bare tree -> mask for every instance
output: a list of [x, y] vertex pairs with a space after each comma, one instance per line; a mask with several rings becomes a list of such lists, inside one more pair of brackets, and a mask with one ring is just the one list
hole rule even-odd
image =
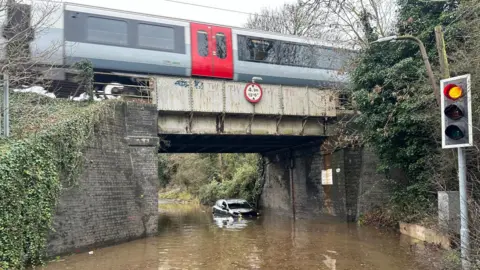
[[304, 3], [321, 6], [329, 11], [329, 16], [328, 20], [336, 25], [331, 30], [342, 34], [341, 39], [353, 45], [357, 45], [364, 47], [368, 45], [368, 33], [366, 33], [365, 22], [369, 22], [372, 27], [371, 31], [380, 37], [386, 36], [394, 30], [394, 25], [396, 17], [395, 9], [397, 8], [393, 1], [383, 0], [361, 0], [357, 1], [351, 0], [308, 0]]
[[372, 31], [380, 37], [388, 35], [394, 28], [394, 24], [396, 16], [395, 11], [396, 5], [390, 1], [386, 0], [300, 0], [293, 4], [285, 4], [282, 8], [272, 10], [264, 9], [258, 14], [252, 15], [246, 23], [246, 27], [288, 34], [318, 38], [327, 43], [347, 46], [352, 48], [365, 47], [368, 43], [367, 34], [364, 27], [367, 20], [372, 27]]
[[316, 5], [297, 3], [293, 4], [284, 4], [281, 8], [273, 9], [264, 9], [260, 11], [260, 13], [250, 16], [246, 24], [246, 28], [257, 29], [286, 34], [319, 38], [322, 31], [323, 25], [319, 24], [318, 18], [322, 16], [323, 12]]
[[0, 49], [1, 73], [9, 72], [10, 84], [14, 86], [28, 84], [33, 84], [41, 82], [45, 79], [44, 75], [50, 71], [56, 65], [52, 61], [53, 56], [61, 54], [62, 40], [41, 39], [45, 35], [51, 34], [51, 29], [61, 18], [59, 11], [60, 3], [52, 1], [18, 0], [0, 0], [0, 16], [1, 26]]

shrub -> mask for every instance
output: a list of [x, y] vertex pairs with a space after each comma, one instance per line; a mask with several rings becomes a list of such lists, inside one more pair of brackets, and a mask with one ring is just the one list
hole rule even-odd
[[222, 154], [222, 156], [215, 154], [185, 154], [183, 155], [169, 155], [167, 163], [170, 182], [170, 186], [183, 188], [198, 197], [202, 204], [211, 204], [221, 198], [227, 198], [240, 197], [245, 199], [252, 203], [256, 204], [256, 200], [260, 193], [261, 189], [259, 178], [260, 162], [260, 157], [255, 154]]

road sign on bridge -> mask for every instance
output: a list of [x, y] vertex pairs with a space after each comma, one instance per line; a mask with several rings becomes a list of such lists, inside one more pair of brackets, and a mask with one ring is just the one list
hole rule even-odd
[[248, 101], [252, 103], [256, 103], [260, 101], [262, 98], [263, 94], [263, 90], [261, 86], [257, 83], [247, 83], [247, 84], [245, 87], [244, 93], [245, 97]]

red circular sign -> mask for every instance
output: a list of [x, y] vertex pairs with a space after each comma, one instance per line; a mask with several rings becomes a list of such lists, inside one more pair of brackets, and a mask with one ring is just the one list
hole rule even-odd
[[260, 85], [256, 83], [247, 83], [247, 84], [244, 90], [244, 95], [247, 100], [252, 103], [256, 103], [260, 101], [261, 100], [263, 95], [263, 91]]

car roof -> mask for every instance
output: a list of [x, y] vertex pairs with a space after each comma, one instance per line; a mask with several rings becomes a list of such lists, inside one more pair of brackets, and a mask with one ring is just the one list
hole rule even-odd
[[248, 202], [244, 199], [226, 199], [224, 200], [228, 203], [241, 203]]

